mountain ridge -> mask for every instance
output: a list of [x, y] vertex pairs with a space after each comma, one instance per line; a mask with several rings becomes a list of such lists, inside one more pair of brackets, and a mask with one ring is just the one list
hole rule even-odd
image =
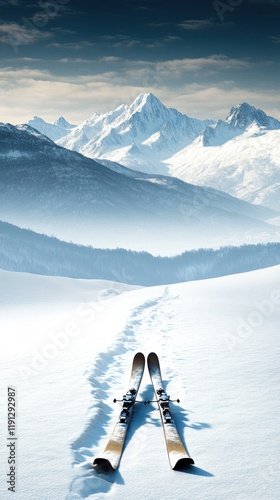
[[275, 229], [265, 221], [280, 214], [268, 209], [248, 204], [215, 189], [195, 186], [174, 177], [130, 171], [115, 163], [109, 163], [105, 166], [76, 152], [65, 149], [28, 126], [1, 125], [0, 129], [1, 157], [0, 181], [2, 188], [0, 200], [0, 208], [3, 218], [8, 222], [49, 234], [56, 234], [63, 239], [73, 239], [78, 234], [76, 241], [81, 241], [80, 236], [83, 231], [83, 242], [97, 246], [103, 237], [114, 246], [127, 246], [130, 234], [133, 229], [138, 247], [145, 249], [151, 240], [162, 249], [166, 244], [178, 249], [178, 244], [206, 245], [211, 241], [227, 236], [245, 234], [251, 231], [269, 231]]
[[[79, 152], [88, 157], [95, 159], [101, 158], [116, 161], [136, 170], [150, 172], [153, 167], [155, 173], [168, 173], [162, 161], [186, 145], [191, 143], [207, 125], [213, 123], [213, 120], [200, 120], [189, 117], [172, 108], [167, 108], [157, 97], [150, 93], [142, 93], [129, 105], [122, 105], [112, 111], [105, 113], [95, 113], [88, 119], [65, 135], [65, 129], [62, 136], [58, 138], [51, 136], [58, 144], [71, 150]], [[47, 128], [38, 121], [37, 128], [41, 133], [47, 133]], [[157, 161], [153, 159], [149, 162], [150, 154], [156, 155]], [[27, 123], [32, 126], [36, 125], [32, 120]]]
[[63, 116], [61, 116], [53, 123], [49, 123], [37, 116], [35, 116], [30, 120], [26, 123], [34, 129], [38, 130], [41, 134], [45, 135], [51, 139], [51, 140], [56, 141], [60, 139], [65, 135], [69, 133], [73, 128], [77, 127], [67, 122]]
[[249, 202], [265, 205], [275, 210], [280, 210], [280, 168], [278, 132], [280, 131], [280, 121], [268, 115], [261, 110], [245, 102], [232, 107], [224, 120], [198, 120], [182, 114], [173, 108], [167, 108], [157, 97], [150, 93], [141, 93], [130, 105], [125, 104], [112, 111], [105, 113], [94, 113], [88, 120], [70, 130], [60, 127], [61, 138], [55, 138], [46, 128], [38, 126], [38, 130], [50, 136], [58, 144], [101, 162], [107, 160], [124, 166], [133, 170], [147, 173], [174, 176], [193, 184], [212, 187]]

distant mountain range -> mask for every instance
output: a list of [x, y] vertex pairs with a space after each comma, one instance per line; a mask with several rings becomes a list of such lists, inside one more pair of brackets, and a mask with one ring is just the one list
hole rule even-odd
[[276, 210], [280, 210], [280, 130], [267, 130], [254, 124], [249, 127], [243, 133], [228, 141], [219, 147], [211, 146], [205, 147], [201, 144], [195, 144], [179, 152], [168, 160], [168, 164], [171, 174], [186, 181], [200, 185], [213, 186], [232, 195], [250, 202], [267, 206]]
[[38, 117], [31, 120], [28, 124], [66, 148], [79, 152], [90, 158], [111, 160], [133, 169], [151, 174], [171, 175], [192, 183], [219, 189], [250, 202], [263, 204], [280, 211], [280, 158], [279, 154], [280, 136], [280, 122], [275, 118], [266, 115], [263, 111], [244, 103], [232, 108], [225, 120], [198, 120], [187, 116], [174, 109], [168, 109], [152, 94], [142, 94], [130, 105], [123, 105], [110, 112], [101, 114], [96, 113], [82, 124], [77, 126], [70, 125], [61, 118], [53, 124], [48, 124]]
[[[140, 94], [131, 105], [123, 105], [112, 111], [103, 114], [95, 113], [86, 121], [69, 132], [65, 130], [64, 137], [57, 139], [58, 144], [71, 150], [77, 151], [88, 157], [98, 159], [102, 158], [112, 160], [134, 169], [150, 173], [157, 173], [164, 174], [168, 172], [161, 162], [192, 142], [203, 130], [206, 126], [215, 123], [211, 120], [197, 120], [180, 113], [176, 110], [167, 108], [152, 94]], [[54, 131], [55, 124], [48, 124], [39, 118], [33, 118], [28, 124], [50, 137], [54, 137]], [[60, 126], [57, 131], [58, 136], [61, 130]]]
[[52, 124], [46, 122], [41, 118], [35, 115], [28, 123], [29, 126], [38, 130], [41, 134], [45, 135], [54, 141], [57, 141], [63, 137], [71, 132], [77, 126], [69, 124], [62, 116], [59, 118]]
[[49, 234], [54, 234], [64, 239], [91, 244], [97, 247], [113, 247], [122, 246], [128, 248], [153, 250], [159, 253], [178, 253], [183, 249], [222, 243], [235, 241], [247, 241], [248, 233], [254, 234], [255, 241], [258, 234], [274, 234], [275, 228], [267, 224], [267, 220], [279, 214], [260, 206], [254, 206], [211, 188], [197, 187], [175, 178], [142, 173], [130, 170], [118, 164], [103, 160], [104, 165], [75, 152], [62, 148], [36, 130], [27, 125], [15, 126], [7, 124], [0, 124], [0, 183], [1, 187], [0, 204], [1, 219], [25, 227]]

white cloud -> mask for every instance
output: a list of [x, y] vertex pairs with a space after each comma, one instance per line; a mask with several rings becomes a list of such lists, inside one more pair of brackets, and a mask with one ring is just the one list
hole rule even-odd
[[205, 76], [212, 74], [233, 70], [250, 68], [254, 64], [249, 61], [235, 58], [229, 58], [223, 55], [212, 55], [212, 56], [201, 58], [189, 58], [152, 62], [142, 60], [134, 61], [124, 61], [123, 66], [123, 71], [125, 72], [126, 76], [132, 79], [148, 77], [163, 81], [168, 80], [180, 79], [185, 75], [194, 75]]
[[280, 37], [271, 36], [270, 38], [273, 43], [276, 44], [280, 44]]
[[171, 42], [179, 40], [182, 40], [182, 37], [177, 36], [173, 35], [169, 34], [171, 35], [167, 35], [164, 39], [163, 38], [164, 42]]
[[73, 58], [65, 57], [66, 58], [62, 58], [55, 61], [56, 62], [64, 64], [91, 64], [96, 61], [92, 60], [94, 59], [77, 58]]
[[143, 46], [147, 49], [152, 49], [152, 50], [164, 47], [164, 44], [158, 40], [154, 40], [156, 41], [145, 42]]
[[114, 35], [109, 35], [100, 37], [111, 47], [118, 48], [129, 48], [134, 47], [141, 44], [140, 40], [132, 38], [126, 35], [118, 34]]
[[242, 68], [250, 67], [251, 63], [245, 60], [227, 57], [223, 55], [212, 55], [212, 56], [200, 58], [188, 58], [159, 62], [155, 65], [158, 72], [164, 74], [166, 73], [174, 75], [180, 75], [185, 72], [193, 72], [205, 70], [212, 70], [216, 71]]
[[105, 56], [103, 57], [98, 59], [99, 61], [109, 63], [115, 62], [119, 62], [123, 60], [122, 58], [115, 56]]
[[177, 25], [180, 27], [186, 30], [195, 31], [207, 29], [211, 28], [217, 24], [211, 19], [193, 19], [191, 20], [186, 20], [179, 24]]
[[2, 61], [6, 63], [13, 63], [11, 64], [20, 63], [25, 64], [41, 62], [43, 61], [43, 59], [30, 57], [13, 57], [9, 58], [2, 58]]
[[93, 77], [89, 75], [68, 78], [58, 77], [46, 71], [36, 70], [15, 70], [11, 68], [0, 69], [0, 89], [3, 104], [1, 108], [0, 121], [15, 123], [27, 122], [34, 115], [39, 115], [48, 120], [52, 121], [62, 114], [71, 121], [79, 123], [96, 111], [102, 112], [113, 109], [126, 100], [131, 101], [143, 91], [143, 87], [131, 86], [123, 81], [119, 84], [115, 81], [115, 73], [106, 73], [102, 75]]
[[[194, 83], [186, 84], [183, 79], [176, 81], [176, 89], [172, 79], [166, 77], [173, 67], [178, 71], [179, 61], [165, 61], [156, 72], [152, 65], [141, 66], [125, 61], [118, 71], [110, 71], [97, 75], [85, 74], [78, 77], [74, 75], [70, 77], [58, 76], [46, 70], [4, 68], [0, 70], [0, 90], [2, 97], [0, 120], [15, 123], [25, 122], [34, 115], [38, 115], [49, 121], [53, 121], [62, 114], [70, 121], [74, 123], [80, 123], [95, 112], [102, 112], [114, 109], [123, 103], [130, 103], [142, 92], [151, 92], [158, 96], [167, 106], [176, 108], [180, 111], [194, 117], [203, 118], [224, 118], [232, 106], [244, 101], [248, 102], [262, 109], [271, 115], [280, 118], [279, 94], [271, 88], [264, 91], [256, 89], [249, 90], [237, 85], [232, 81], [222, 81], [218, 84]], [[193, 67], [194, 60], [184, 60], [185, 68]], [[196, 61], [195, 67], [204, 67], [205, 61], [200, 59]], [[215, 56], [211, 61], [213, 65], [217, 63]], [[229, 60], [228, 64], [238, 64], [233, 60]], [[207, 58], [206, 64], [210, 64]]]
[[18, 52], [18, 47], [21, 45], [27, 45], [32, 44], [38, 41], [38, 40], [51, 38], [53, 36], [50, 32], [43, 30], [39, 30], [34, 27], [31, 28], [12, 22], [0, 24], [0, 42], [5, 43], [11, 45], [16, 52]]
[[64, 35], [64, 34], [68, 35], [77, 34], [77, 31], [72, 30], [63, 28], [64, 27], [53, 27], [55, 28], [51, 28], [51, 31], [55, 33]]
[[49, 48], [63, 49], [72, 50], [82, 50], [82, 49], [94, 46], [94, 43], [87, 41], [80, 41], [76, 42], [64, 42], [66, 43], [54, 42], [50, 43], [46, 46]]
[[172, 26], [172, 23], [170, 22], [160, 22], [156, 23], [152, 22], [150, 23], [146, 23], [147, 26], [154, 28], [163, 28]]
[[224, 119], [228, 113], [229, 109], [233, 106], [245, 101], [263, 110], [270, 115], [280, 119], [280, 110], [278, 92], [270, 89], [263, 92], [257, 89], [249, 90], [238, 86], [233, 82], [226, 81], [216, 85], [211, 86], [196, 84], [196, 83], [183, 86], [180, 89], [175, 95], [170, 95], [162, 96], [165, 100], [166, 105], [173, 106], [191, 116], [203, 118], [220, 118]]
[[151, 11], [149, 12], [155, 11], [155, 9], [145, 6], [137, 6], [139, 7], [135, 7], [131, 10], [134, 11]]

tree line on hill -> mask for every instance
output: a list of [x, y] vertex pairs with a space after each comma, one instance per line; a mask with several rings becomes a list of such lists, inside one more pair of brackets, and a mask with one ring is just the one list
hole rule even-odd
[[0, 268], [8, 271], [86, 279], [102, 279], [136, 285], [150, 286], [205, 279], [255, 270], [280, 264], [280, 243], [250, 244], [234, 247], [229, 246], [218, 249], [200, 249], [186, 252], [174, 257], [166, 257], [154, 256], [146, 252], [138, 252], [122, 249], [100, 249], [64, 242], [56, 238], [38, 234], [32, 231], [20, 228], [4, 222], [0, 222]]

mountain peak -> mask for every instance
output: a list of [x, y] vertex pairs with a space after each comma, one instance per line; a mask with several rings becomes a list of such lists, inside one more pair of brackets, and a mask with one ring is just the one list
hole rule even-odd
[[245, 102], [244, 102], [235, 107], [231, 108], [230, 112], [225, 121], [230, 125], [237, 128], [245, 129], [253, 123], [255, 123], [259, 126], [264, 127], [268, 129], [280, 129], [280, 122], [276, 119], [265, 114], [265, 112], [252, 106]]
[[155, 101], [159, 102], [159, 100], [154, 94], [150, 93], [142, 93], [138, 95], [134, 102], [143, 103]]
[[37, 122], [42, 123], [46, 123], [44, 119], [36, 115], [32, 117], [33, 118], [29, 120], [28, 123], [29, 124]]
[[32, 119], [27, 122], [27, 125], [38, 131], [42, 134], [48, 137], [53, 141], [55, 141], [59, 139], [65, 135], [70, 132], [70, 131], [74, 126], [70, 124], [62, 117], [61, 117], [53, 124], [47, 122], [43, 119], [35, 115]]
[[154, 111], [157, 109], [161, 108], [166, 109], [164, 105], [161, 102], [154, 94], [150, 93], [141, 93], [134, 101], [130, 106], [130, 109], [134, 111], [139, 111], [143, 109], [143, 108], [147, 109], [148, 108], [152, 110], [150, 111]]
[[54, 125], [58, 126], [62, 128], [66, 128], [67, 129], [72, 128], [75, 126], [71, 124], [62, 116], [60, 116], [54, 123]]
[[254, 121], [255, 116], [257, 111], [256, 108], [250, 105], [246, 102], [243, 102], [234, 107], [232, 107], [226, 119], [227, 123], [232, 126], [241, 128], [245, 128]]

